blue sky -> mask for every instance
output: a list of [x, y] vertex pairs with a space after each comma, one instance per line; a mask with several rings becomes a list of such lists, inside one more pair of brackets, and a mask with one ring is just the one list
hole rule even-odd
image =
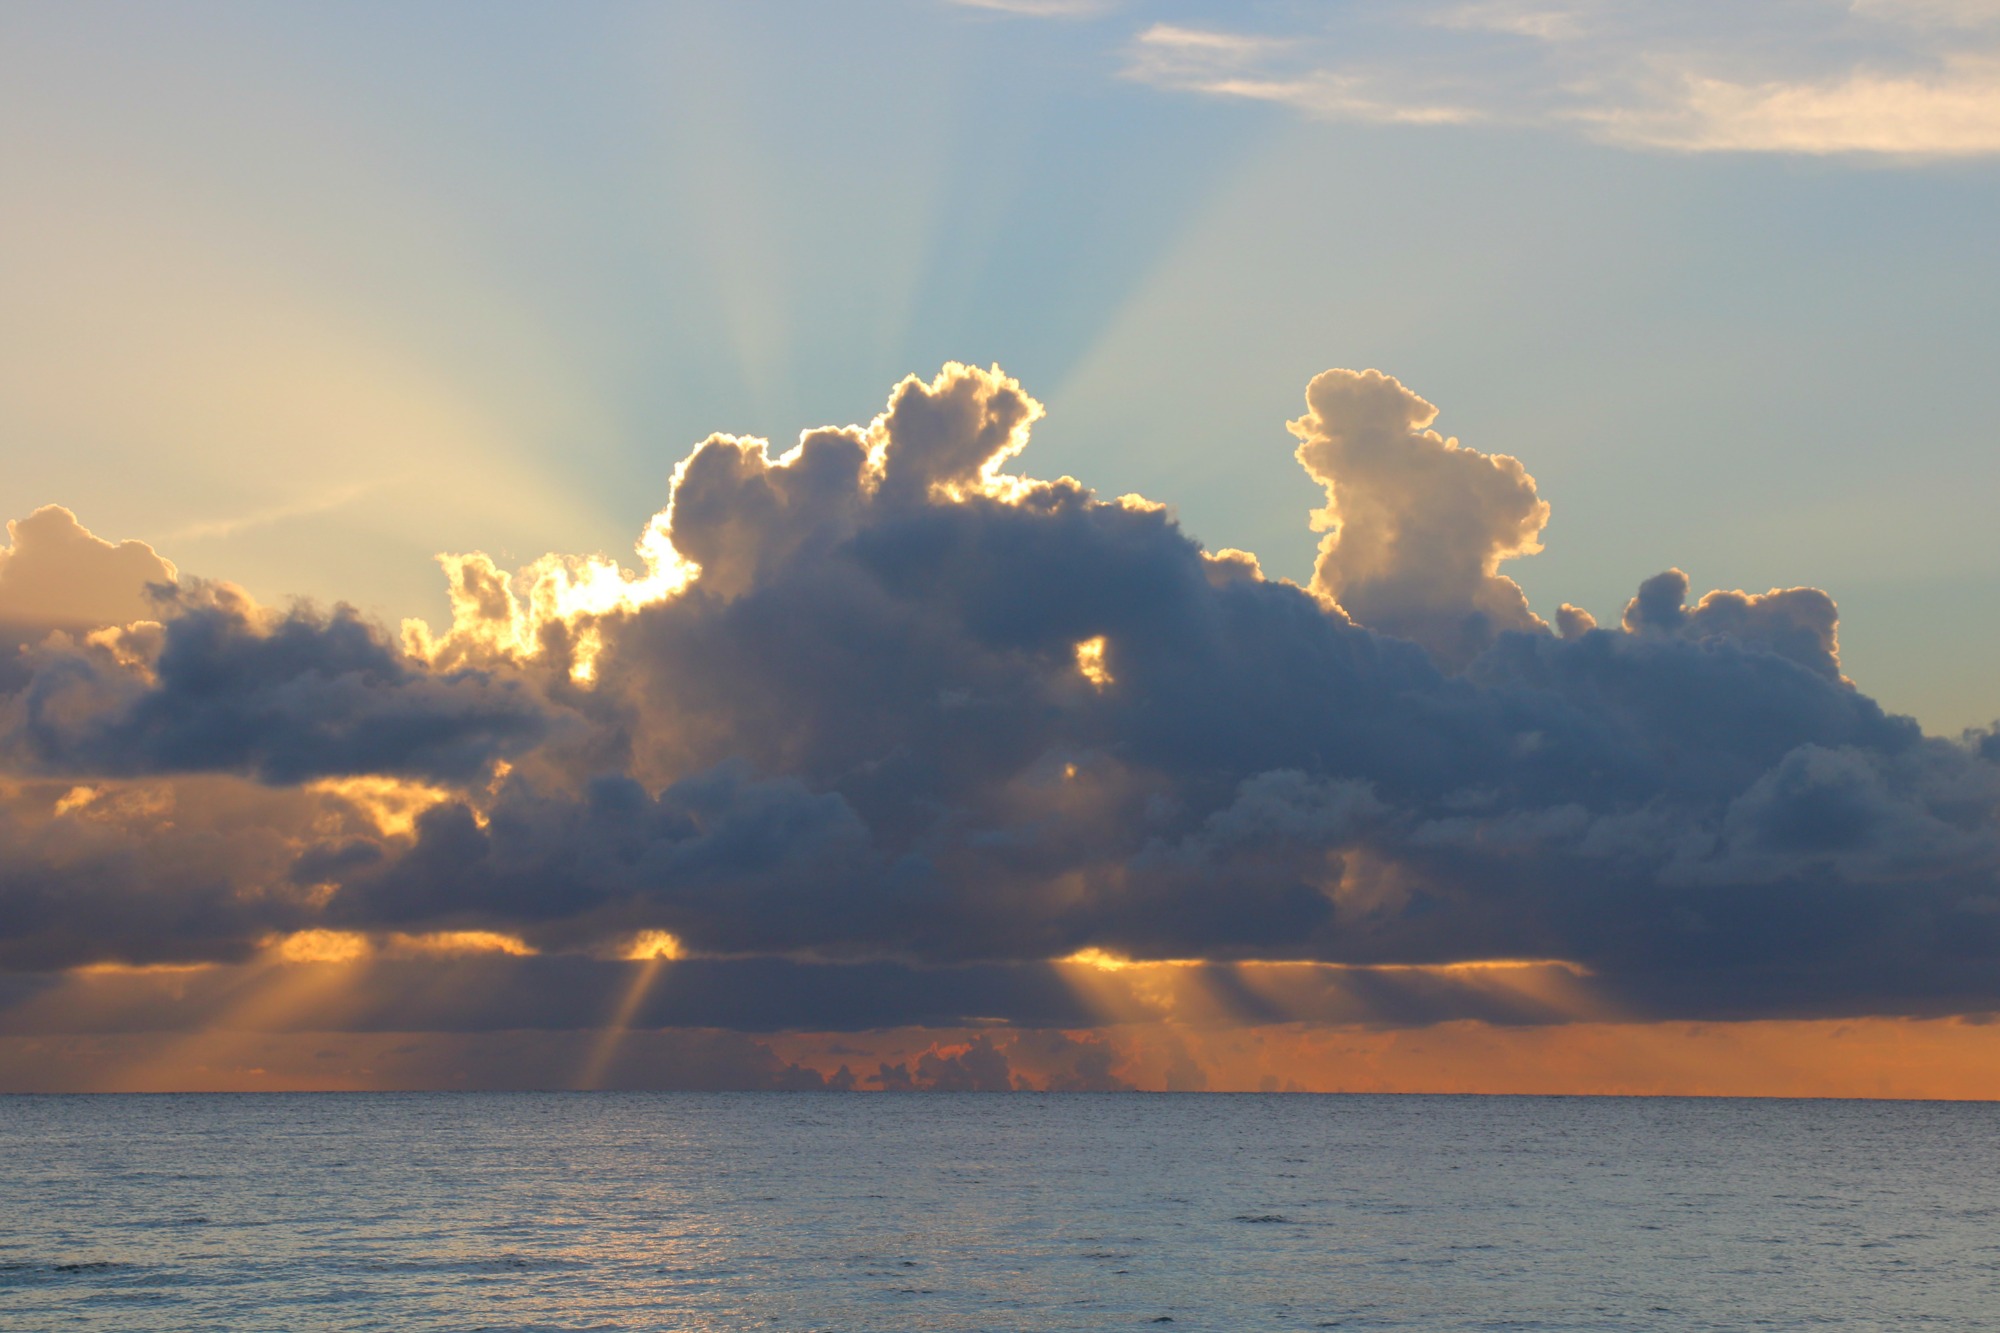
[[772, 436], [871, 417], [896, 379], [952, 359], [1000, 363], [1049, 405], [1024, 466], [1166, 501], [1209, 545], [1255, 549], [1273, 574], [1308, 576], [1319, 491], [1297, 467], [1284, 426], [1311, 375], [1330, 366], [1381, 367], [1441, 407], [1440, 430], [1522, 459], [1555, 509], [1543, 554], [1507, 566], [1545, 616], [1567, 599], [1610, 621], [1641, 578], [1678, 564], [1700, 589], [1820, 585], [1840, 601], [1845, 669], [1880, 700], [1948, 733], [2000, 714], [2000, 545], [1992, 531], [2000, 337], [1999, 7], [1963, 0], [1725, 6], [900, 3], [453, 8], [10, 5], [0, 17], [0, 350], [0, 512], [62, 502], [101, 535], [146, 539], [188, 571], [240, 581], [261, 597], [345, 598], [386, 619], [443, 608], [434, 552], [483, 548], [515, 564], [550, 550], [626, 552], [690, 446], [713, 430]]

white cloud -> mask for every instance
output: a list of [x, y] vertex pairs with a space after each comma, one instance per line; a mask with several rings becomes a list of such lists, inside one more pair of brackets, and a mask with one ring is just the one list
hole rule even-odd
[[1690, 76], [1680, 105], [1610, 110], [1593, 118], [1607, 138], [1640, 145], [1692, 151], [1786, 152], [1810, 154], [1853, 153], [1923, 156], [1964, 156], [2000, 153], [2000, 62], [1962, 60], [1934, 79], [1892, 78], [1859, 74], [1831, 83], [1748, 85]]
[[1157, 23], [1137, 36], [1126, 72], [1128, 77], [1162, 88], [1287, 105], [1311, 115], [1331, 119], [1424, 124], [1453, 123], [1481, 118], [1479, 112], [1465, 107], [1427, 104], [1377, 92], [1367, 74], [1310, 67], [1287, 76], [1274, 72], [1274, 67], [1299, 43]]
[[1370, 123], [1439, 124], [1486, 122], [1573, 130], [1604, 142], [1668, 151], [1842, 154], [1919, 158], [2000, 154], [2000, 0], [1855, 0], [1802, 5], [1731, 6], [1703, 1], [1667, 8], [1624, 0], [1581, 0], [1569, 5], [1479, 0], [1455, 4], [1325, 6], [1316, 21], [1282, 33], [1250, 34], [1219, 26], [1157, 23], [1137, 33], [1128, 48], [1125, 76], [1165, 90], [1285, 105], [1313, 118]]
[[149, 585], [170, 585], [179, 577], [174, 565], [141, 541], [109, 542], [86, 530], [70, 510], [49, 504], [23, 519], [6, 522], [7, 545], [0, 548], [0, 624], [118, 625], [157, 613], [147, 591]]

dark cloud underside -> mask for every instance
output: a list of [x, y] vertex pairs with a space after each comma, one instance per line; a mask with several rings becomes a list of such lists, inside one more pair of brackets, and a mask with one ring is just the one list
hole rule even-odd
[[[268, 612], [222, 586], [179, 580], [149, 593], [153, 621], [30, 637], [0, 712], [10, 782], [0, 808], [0, 963], [27, 972], [91, 963], [247, 960], [290, 932], [331, 929], [365, 939], [483, 931], [542, 957], [373, 964], [367, 985], [324, 1018], [364, 1030], [413, 1012], [444, 1029], [598, 1024], [630, 965], [593, 961], [652, 931], [685, 949], [634, 1009], [633, 1024], [766, 1030], [1005, 1022], [1047, 1028], [1099, 1020], [1051, 961], [1082, 952], [1203, 962], [1202, 991], [1246, 1018], [1545, 1021], [1535, 1004], [1392, 968], [1492, 959], [1563, 960], [1623, 1013], [1715, 1017], [1977, 1010], [2000, 995], [2000, 760], [1991, 736], [1942, 741], [1883, 711], [1840, 673], [1834, 602], [1814, 588], [1690, 596], [1678, 570], [1647, 579], [1614, 630], [1564, 607], [1552, 632], [1498, 566], [1534, 550], [1548, 511], [1524, 467], [1429, 431], [1436, 410], [1387, 376], [1330, 371], [1311, 385], [1297, 453], [1329, 493], [1313, 585], [1264, 579], [1251, 556], [1205, 551], [1160, 507], [1006, 473], [1041, 408], [1002, 375], [952, 366], [932, 382], [906, 381], [870, 427], [810, 432], [782, 458], [757, 441], [711, 438], [682, 465], [636, 582], [553, 559], [511, 578], [482, 557], [453, 558], [454, 625], [393, 640], [347, 610]], [[1334, 963], [1313, 984], [1246, 985], [1245, 960]]]

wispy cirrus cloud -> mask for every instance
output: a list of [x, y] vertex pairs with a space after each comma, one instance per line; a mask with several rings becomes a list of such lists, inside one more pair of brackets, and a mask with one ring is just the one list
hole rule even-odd
[[1687, 74], [1680, 95], [1662, 104], [1606, 108], [1582, 117], [1608, 139], [1636, 145], [1694, 151], [1791, 152], [1809, 154], [1850, 153], [1922, 156], [1975, 156], [2000, 152], [2000, 57], [1954, 57], [1932, 77], [1897, 77], [1860, 73], [1829, 83], [1739, 83]]
[[189, 524], [170, 534], [169, 540], [186, 541], [224, 539], [249, 531], [297, 519], [316, 516], [344, 507], [380, 488], [380, 483], [363, 483], [339, 487], [320, 495], [269, 506], [246, 513]]
[[1055, 18], [1083, 18], [1099, 16], [1119, 7], [1121, 0], [946, 0], [955, 7], [1028, 17]]
[[1456, 123], [1483, 118], [1478, 110], [1462, 106], [1426, 103], [1381, 86], [1383, 81], [1367, 70], [1316, 67], [1299, 59], [1311, 50], [1305, 42], [1162, 24], [1147, 28], [1136, 40], [1125, 74], [1140, 81], [1168, 89], [1288, 105], [1318, 117], [1388, 123]]
[[1275, 30], [1249, 31], [1229, 23], [1158, 22], [1136, 33], [1127, 48], [1124, 76], [1162, 89], [1281, 104], [1319, 119], [1386, 124], [1498, 124], [1561, 130], [1628, 147], [1685, 152], [1758, 152], [1922, 158], [1978, 156], [2000, 152], [2000, 7], [1985, 0], [1854, 0], [1849, 4], [1651, 6], [1614, 0], [1558, 5], [1486, 0], [1472, 4], [1326, 6]]

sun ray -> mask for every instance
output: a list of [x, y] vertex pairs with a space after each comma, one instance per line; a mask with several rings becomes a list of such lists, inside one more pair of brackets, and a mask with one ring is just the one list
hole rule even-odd
[[633, 937], [621, 957], [636, 964], [625, 990], [606, 1025], [599, 1032], [578, 1075], [577, 1087], [582, 1090], [597, 1089], [621, 1047], [635, 1017], [667, 965], [684, 954], [678, 938], [664, 931], [646, 930]]

